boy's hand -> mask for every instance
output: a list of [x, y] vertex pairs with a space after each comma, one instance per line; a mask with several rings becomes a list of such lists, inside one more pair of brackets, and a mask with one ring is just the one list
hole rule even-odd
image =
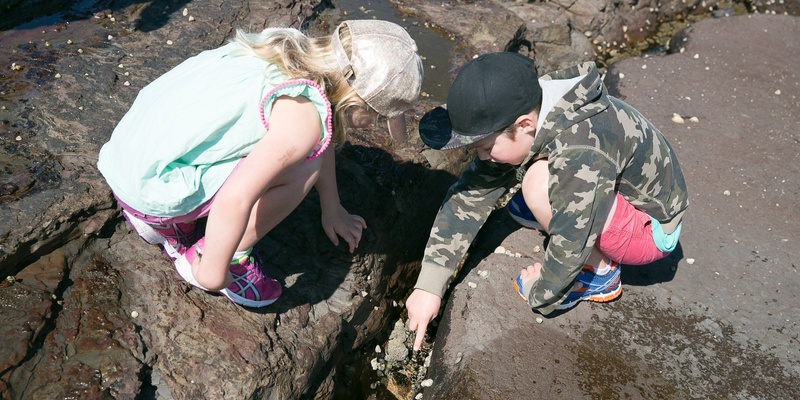
[[533, 265], [530, 265], [520, 271], [520, 275], [522, 279], [523, 284], [531, 279], [539, 279], [541, 276], [541, 272], [542, 264], [537, 262]]
[[419, 350], [424, 338], [428, 325], [438, 314], [441, 303], [441, 297], [421, 289], [415, 289], [406, 302], [406, 306], [409, 318], [408, 323], [409, 330], [416, 332], [413, 350]]
[[322, 216], [322, 223], [324, 231], [333, 244], [339, 246], [339, 235], [348, 243], [350, 253], [354, 252], [358, 245], [362, 236], [363, 229], [366, 229], [366, 222], [361, 216], [349, 214], [340, 204], [335, 210], [328, 212], [323, 211]]

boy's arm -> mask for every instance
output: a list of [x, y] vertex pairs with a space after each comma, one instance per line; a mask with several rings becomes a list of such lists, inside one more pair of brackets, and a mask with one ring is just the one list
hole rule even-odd
[[550, 241], [544, 256], [540, 278], [525, 283], [529, 305], [534, 309], [546, 315], [552, 312], [563, 300], [571, 289], [571, 285], [591, 252], [605, 222], [613, 200], [617, 168], [613, 162], [598, 152], [581, 150], [566, 150], [550, 156], [549, 165], [551, 176], [548, 189], [553, 215], [549, 225]]
[[515, 166], [503, 165], [481, 161], [476, 158], [459, 179], [450, 189], [436, 217], [425, 252], [422, 263], [422, 268], [414, 291], [406, 301], [409, 316], [408, 328], [416, 333], [414, 350], [419, 349], [428, 325], [438, 313], [443, 295], [462, 261], [472, 241], [492, 211], [498, 199], [505, 191], [514, 174]]
[[442, 297], [474, 238], [493, 210], [497, 201], [507, 189], [508, 184], [514, 176], [515, 166], [486, 162], [476, 158], [465, 171], [457, 182], [450, 188], [436, 217], [424, 253], [421, 270], [415, 288], [424, 290]]

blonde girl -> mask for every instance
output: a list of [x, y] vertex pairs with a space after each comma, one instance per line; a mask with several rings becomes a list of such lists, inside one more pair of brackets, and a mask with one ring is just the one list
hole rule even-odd
[[[347, 128], [362, 128], [373, 122], [378, 114], [387, 117], [393, 137], [402, 138], [405, 133], [403, 113], [419, 95], [423, 72], [416, 45], [403, 28], [387, 21], [357, 20], [342, 22], [330, 36], [310, 38], [296, 29], [269, 29], [253, 35], [239, 31], [230, 43], [190, 58], [143, 88], [100, 152], [98, 166], [123, 209], [123, 214], [137, 234], [152, 244], [157, 244], [174, 260], [179, 276], [196, 287], [221, 293], [234, 302], [247, 307], [260, 307], [273, 303], [281, 293], [280, 283], [264, 274], [262, 262], [250, 252], [255, 244], [298, 206], [313, 186], [319, 192], [324, 232], [335, 245], [343, 238], [353, 253], [367, 225], [362, 217], [350, 214], [340, 204], [334, 169], [334, 145], [343, 143]], [[207, 217], [204, 237], [196, 220]]]

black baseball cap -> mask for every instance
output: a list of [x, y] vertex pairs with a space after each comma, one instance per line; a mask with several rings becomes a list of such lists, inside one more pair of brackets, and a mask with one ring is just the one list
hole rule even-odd
[[541, 102], [542, 92], [533, 60], [517, 53], [509, 52], [500, 52], [482, 55], [470, 61], [461, 68], [449, 92], [446, 107], [438, 107], [426, 113], [420, 121], [419, 127], [420, 135], [424, 143], [433, 149], [450, 149], [471, 144], [511, 125], [521, 115], [529, 113]]

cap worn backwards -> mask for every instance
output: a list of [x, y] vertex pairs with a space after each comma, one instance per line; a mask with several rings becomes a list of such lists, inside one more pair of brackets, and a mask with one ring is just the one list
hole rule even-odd
[[429, 147], [440, 149], [449, 149], [471, 144], [511, 125], [520, 116], [530, 112], [541, 102], [542, 92], [533, 60], [517, 53], [505, 52], [482, 55], [464, 65], [458, 74], [448, 94], [447, 109], [438, 107], [425, 115], [420, 122], [420, 136]]
[[[423, 75], [422, 63], [417, 51], [416, 43], [402, 27], [391, 22], [378, 20], [352, 20], [343, 22], [337, 27], [332, 37], [333, 47], [340, 68], [357, 94], [371, 107], [383, 116], [392, 117], [398, 116], [411, 107], [420, 94]], [[341, 43], [340, 29], [344, 26], [348, 26], [352, 41], [352, 53], [348, 56]]]

